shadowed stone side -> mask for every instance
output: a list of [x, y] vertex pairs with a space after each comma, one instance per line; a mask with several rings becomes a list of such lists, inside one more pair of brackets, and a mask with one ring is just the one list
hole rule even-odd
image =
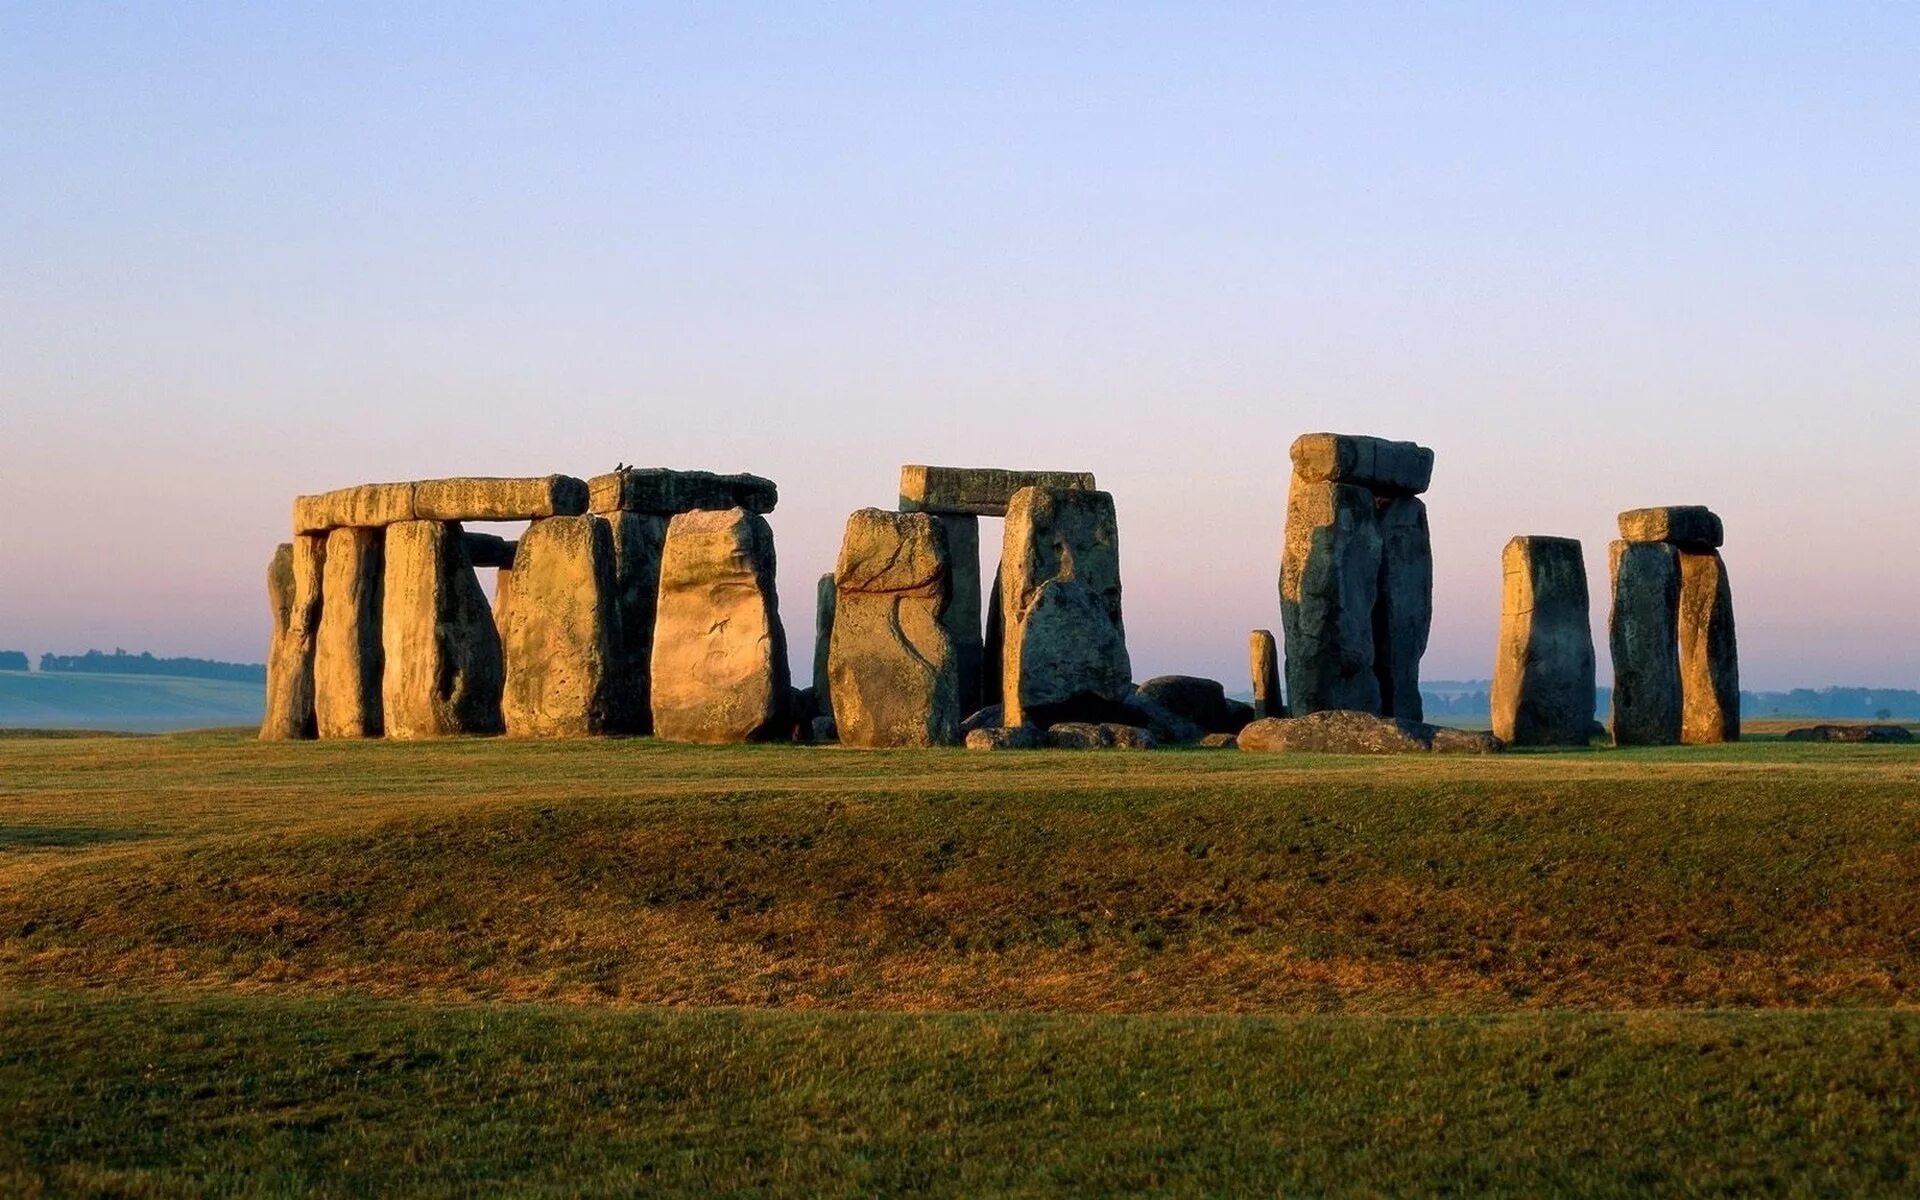
[[1716, 549], [1724, 543], [1724, 526], [1720, 517], [1705, 506], [1668, 506], [1630, 510], [1619, 514], [1618, 523], [1621, 539], [1631, 542], [1662, 542], [1701, 551]]
[[500, 708], [503, 680], [502, 652], [493, 614], [466, 554], [460, 525], [448, 521], [409, 521], [387, 526], [383, 583], [383, 714], [388, 738], [419, 739], [465, 734], [497, 734], [504, 728]]
[[1255, 719], [1288, 716], [1282, 693], [1277, 644], [1272, 631], [1262, 629], [1251, 631], [1249, 639], [1249, 663], [1253, 700], [1253, 714]]
[[502, 634], [505, 673], [502, 712], [507, 733], [517, 736], [576, 737], [609, 732], [613, 707], [612, 688], [617, 635], [613, 534], [607, 522], [591, 516], [552, 517], [531, 523], [520, 540], [514, 566], [515, 599]]
[[1053, 471], [1021, 471], [992, 468], [963, 468], [910, 464], [901, 468], [899, 496], [901, 511], [924, 511], [944, 514], [1001, 517], [1006, 516], [1015, 492], [1027, 487], [1079, 490], [1092, 490], [1096, 485], [1091, 472]]
[[940, 514], [935, 517], [945, 531], [952, 583], [943, 621], [952, 642], [957, 668], [960, 705], [963, 713], [970, 713], [982, 706], [983, 638], [980, 577], [979, 517], [966, 515]]
[[1406, 496], [1376, 502], [1376, 514], [1381, 536], [1381, 571], [1374, 612], [1375, 674], [1379, 682], [1382, 714], [1414, 721], [1423, 720], [1423, 702], [1419, 685], [1419, 666], [1428, 644], [1432, 613], [1433, 562], [1426, 507], [1418, 497]]
[[1595, 655], [1590, 622], [1589, 596], [1581, 544], [1575, 539], [1524, 536], [1511, 539], [1502, 553], [1502, 612], [1491, 693], [1493, 734], [1512, 745], [1587, 745], [1594, 717]]
[[820, 715], [831, 717], [833, 713], [829, 663], [837, 600], [837, 589], [833, 572], [821, 575], [816, 586], [816, 624], [813, 660], [813, 685], [816, 707]]
[[326, 739], [382, 736], [382, 606], [384, 529], [356, 527], [335, 529], [327, 535], [322, 592], [326, 599], [321, 614], [314, 659], [314, 707], [318, 736]]
[[497, 635], [503, 639], [511, 607], [512, 591], [512, 571], [509, 566], [497, 569], [492, 607]]
[[1001, 571], [1004, 638], [1002, 696], [1006, 723], [1051, 725], [1062, 721], [1124, 718], [1124, 703], [1134, 690], [1122, 616], [1117, 524], [1112, 498], [1106, 492], [1033, 487], [1015, 492], [1006, 516]]
[[1381, 575], [1382, 543], [1372, 491], [1344, 483], [1308, 480], [1296, 475], [1291, 482], [1280, 581], [1281, 610], [1286, 654], [1286, 694], [1290, 710], [1297, 715], [1324, 710], [1380, 711], [1380, 683], [1374, 669], [1374, 609]]
[[1613, 595], [1609, 626], [1610, 646], [1615, 675], [1612, 714], [1612, 735], [1615, 745], [1672, 745], [1681, 735], [1681, 685], [1678, 650], [1677, 613], [1680, 583], [1678, 552], [1668, 544], [1615, 541], [1609, 544]]
[[863, 509], [849, 516], [835, 577], [837, 593], [829, 663], [835, 722], [841, 744], [860, 747], [955, 745], [960, 739], [958, 660], [945, 617], [954, 578], [945, 522], [930, 514]]
[[1741, 735], [1737, 644], [1732, 602], [1724, 561], [1718, 552], [1680, 552], [1679, 559], [1681, 580], [1678, 604], [1678, 639], [1682, 704], [1681, 741], [1689, 745], [1737, 741]]
[[996, 561], [993, 580], [987, 597], [982, 644], [981, 708], [1000, 706], [1003, 700], [1004, 654], [1004, 618], [1001, 567]]
[[1299, 436], [1289, 449], [1295, 475], [1309, 482], [1339, 482], [1361, 486], [1383, 496], [1420, 494], [1430, 486], [1434, 457], [1432, 450], [1417, 444], [1359, 435], [1316, 433]]
[[678, 514], [670, 521], [663, 550], [651, 669], [655, 736], [672, 741], [726, 743], [768, 739], [782, 733], [790, 683], [786, 641], [778, 612], [773, 534], [764, 518], [741, 508]]
[[319, 532], [339, 527], [380, 526], [411, 520], [459, 521], [468, 520], [521, 521], [556, 515], [577, 515], [586, 512], [588, 494], [586, 482], [566, 475], [515, 478], [463, 477], [410, 482], [364, 485], [295, 499], [294, 522], [296, 533]]
[[697, 510], [721, 511], [737, 507], [761, 514], [773, 511], [777, 502], [777, 487], [772, 480], [749, 474], [722, 475], [707, 471], [687, 471], [658, 468], [635, 468], [594, 477], [588, 483], [590, 511], [603, 514], [621, 511], [666, 516]]
[[274, 623], [268, 658], [265, 712], [259, 737], [264, 740], [307, 739], [317, 735], [313, 704], [313, 666], [315, 641], [321, 612], [321, 594], [325, 547], [325, 536], [303, 535], [277, 548], [267, 573], [268, 595]]
[[669, 518], [663, 515], [615, 512], [600, 518], [610, 531], [614, 560], [613, 594], [615, 646], [609, 677], [609, 730], [620, 733], [643, 734], [652, 732], [651, 666], [662, 555]]

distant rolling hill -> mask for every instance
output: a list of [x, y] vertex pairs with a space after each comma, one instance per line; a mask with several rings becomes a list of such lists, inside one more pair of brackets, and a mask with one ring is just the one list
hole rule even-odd
[[149, 732], [259, 723], [263, 713], [264, 689], [261, 683], [149, 675], [130, 675], [60, 672], [0, 671], [0, 728], [75, 728]]

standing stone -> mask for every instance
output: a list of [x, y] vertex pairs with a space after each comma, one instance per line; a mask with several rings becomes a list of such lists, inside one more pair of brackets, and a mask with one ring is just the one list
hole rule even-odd
[[1382, 706], [1380, 681], [1375, 671], [1374, 611], [1382, 570], [1382, 542], [1373, 493], [1359, 485], [1306, 479], [1296, 473], [1291, 483], [1280, 582], [1281, 613], [1286, 644], [1286, 693], [1291, 711], [1298, 716], [1331, 709], [1378, 713]]
[[321, 614], [314, 660], [314, 704], [318, 735], [322, 738], [379, 737], [382, 733], [382, 605], [384, 529], [376, 527], [336, 528], [327, 535], [322, 592], [326, 598]]
[[862, 747], [929, 746], [958, 743], [961, 723], [958, 659], [945, 616], [954, 579], [946, 525], [931, 514], [862, 509], [849, 517], [835, 577], [837, 593], [829, 666], [835, 720], [841, 744]]
[[1423, 703], [1419, 685], [1419, 666], [1428, 644], [1432, 614], [1433, 562], [1426, 507], [1417, 496], [1397, 496], [1376, 501], [1376, 516], [1381, 538], [1381, 566], [1374, 612], [1374, 667], [1380, 690], [1382, 715], [1418, 722], [1423, 721]]
[[1512, 745], [1587, 745], [1594, 717], [1595, 655], [1590, 622], [1589, 594], [1580, 542], [1558, 537], [1514, 537], [1503, 550], [1502, 614], [1491, 695], [1493, 734]]
[[613, 511], [602, 518], [609, 531], [613, 553], [613, 581], [612, 585], [614, 649], [609, 668], [609, 732], [632, 734], [652, 733], [651, 666], [662, 555], [669, 518], [663, 515]]
[[614, 546], [609, 522], [590, 516], [562, 516], [533, 521], [522, 537], [515, 557], [515, 598], [502, 639], [505, 678], [501, 709], [507, 732], [516, 736], [565, 737], [597, 734], [609, 731], [618, 630], [614, 598]]
[[789, 685], [787, 647], [777, 607], [773, 534], [763, 517], [741, 508], [718, 511], [693, 511], [672, 517], [663, 550], [651, 666], [653, 716], [656, 736], [673, 741], [725, 743], [767, 739], [781, 733]]
[[813, 661], [813, 685], [817, 714], [831, 718], [833, 713], [829, 664], [833, 629], [837, 602], [837, 589], [834, 572], [827, 572], [818, 579], [816, 589], [816, 625]]
[[1090, 490], [1029, 487], [1014, 493], [1006, 515], [1001, 571], [1004, 638], [1002, 701], [1007, 725], [1028, 723], [1049, 726], [1063, 721], [1125, 719], [1124, 703], [1134, 689], [1122, 618], [1117, 523], [1111, 494]]
[[952, 583], [943, 621], [951, 639], [957, 664], [960, 703], [963, 714], [975, 711], [982, 705], [983, 646], [980, 579], [979, 518], [974, 515], [942, 515], [934, 517], [944, 527]]
[[1272, 631], [1261, 629], [1251, 632], [1249, 640], [1249, 662], [1253, 699], [1253, 719], [1287, 716], [1287, 711], [1283, 699], [1276, 642]]
[[495, 734], [502, 731], [501, 701], [503, 678], [501, 645], [491, 609], [465, 552], [463, 532], [457, 522], [403, 521], [387, 527], [383, 592], [383, 712], [387, 737], [416, 739], [465, 734]]
[[982, 646], [982, 681], [980, 710], [1001, 706], [1003, 699], [1004, 655], [1005, 642], [1002, 579], [1000, 566], [996, 561], [993, 579], [987, 601]]
[[503, 641], [512, 597], [512, 571], [510, 567], [502, 567], [497, 570], [492, 608], [497, 634]]
[[1620, 541], [1610, 543], [1613, 598], [1609, 627], [1611, 652], [1615, 674], [1612, 715], [1615, 745], [1669, 745], [1678, 742], [1681, 732], [1681, 683], [1676, 628], [1680, 581], [1678, 551], [1670, 544]]
[[268, 660], [265, 712], [260, 733], [262, 740], [308, 739], [317, 735], [314, 707], [314, 654], [320, 620], [326, 536], [303, 534], [277, 548], [268, 571], [268, 590], [274, 625]]
[[1740, 710], [1737, 648], [1731, 595], [1724, 562], [1717, 551], [1695, 552], [1682, 550], [1679, 555], [1681, 581], [1678, 602], [1678, 638], [1682, 704], [1681, 741], [1689, 745], [1738, 741], [1740, 736]]

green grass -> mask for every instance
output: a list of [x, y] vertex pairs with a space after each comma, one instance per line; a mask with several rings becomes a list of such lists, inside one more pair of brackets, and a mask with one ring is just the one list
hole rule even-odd
[[1909, 1191], [1920, 1138], [1920, 747], [1756, 743], [1714, 748], [1376, 760], [1226, 753], [864, 753], [801, 747], [682, 748], [642, 741], [263, 744], [228, 735], [0, 740], [0, 1186], [0, 1190], [348, 1192], [505, 1190], [1291, 1192]]

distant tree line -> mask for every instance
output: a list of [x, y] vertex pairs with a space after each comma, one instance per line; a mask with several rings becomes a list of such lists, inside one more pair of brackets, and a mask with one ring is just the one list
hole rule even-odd
[[[190, 657], [158, 658], [148, 652], [131, 654], [118, 648], [110, 654], [93, 649], [79, 655], [43, 654], [38, 662], [41, 672], [62, 672], [165, 676], [262, 683], [265, 679], [265, 664], [234, 663]], [[20, 655], [23, 670], [26, 656]]]
[[29, 659], [26, 653], [22, 651], [0, 651], [0, 671], [26, 671], [30, 669]]
[[[1757, 692], [1741, 692], [1741, 712], [1748, 717], [1779, 715], [1863, 720], [1920, 719], [1920, 691], [1909, 689], [1876, 689], [1844, 687]], [[1469, 717], [1490, 715], [1490, 682], [1475, 681], [1466, 683], [1445, 683], [1436, 690], [1422, 690], [1426, 714], [1442, 717]], [[1595, 714], [1604, 721], [1611, 708], [1611, 688], [1596, 688]]]

